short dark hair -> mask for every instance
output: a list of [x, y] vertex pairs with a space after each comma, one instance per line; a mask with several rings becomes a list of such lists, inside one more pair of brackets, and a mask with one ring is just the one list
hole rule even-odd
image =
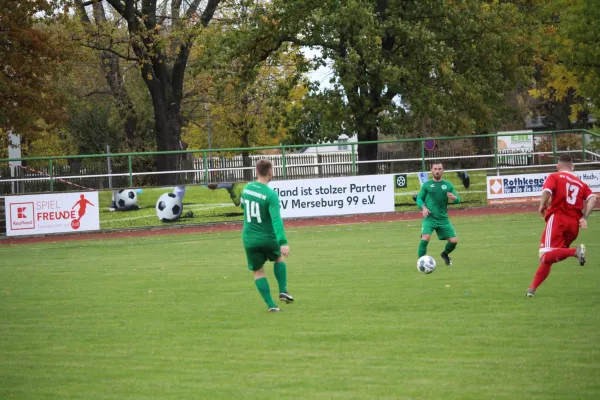
[[256, 164], [256, 171], [258, 176], [261, 177], [267, 177], [269, 172], [272, 168], [272, 162], [266, 159], [260, 159]]
[[573, 161], [573, 159], [571, 155], [569, 154], [561, 154], [559, 157], [558, 161], [564, 163], [572, 163]]

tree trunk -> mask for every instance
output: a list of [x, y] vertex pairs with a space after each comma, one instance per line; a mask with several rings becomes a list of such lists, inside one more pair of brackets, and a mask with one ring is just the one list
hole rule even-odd
[[[254, 179], [253, 169], [247, 167], [252, 167], [252, 161], [250, 157], [249, 151], [242, 151], [243, 166], [249, 169], [244, 169], [243, 172], [244, 181], [249, 182]], [[248, 149], [251, 147], [250, 142], [250, 129], [248, 125], [248, 121], [244, 120], [240, 126], [241, 132], [241, 144], [244, 149]], [[247, 96], [243, 96], [240, 102], [241, 109], [244, 115], [248, 114], [248, 109], [249, 101]]]
[[246, 182], [250, 182], [254, 180], [253, 171], [253, 169], [248, 167], [252, 167], [252, 160], [249, 155], [249, 151], [243, 151], [242, 154], [243, 166], [249, 169], [244, 169], [243, 172], [243, 180]]
[[[180, 150], [181, 125], [178, 116], [166, 115], [168, 113], [157, 111], [155, 114], [155, 121], [157, 148], [158, 151], [169, 151]], [[179, 170], [181, 154], [161, 154], [156, 157], [156, 167], [158, 172], [167, 171], [175, 171]], [[180, 174], [174, 173], [158, 174], [157, 179], [158, 185], [175, 185], [182, 181]]]
[[[169, 74], [165, 65], [157, 61], [151, 65], [150, 63], [143, 64], [141, 70], [144, 81], [149, 90], [152, 99], [155, 121], [155, 134], [158, 152], [182, 150], [180, 139], [181, 135], [182, 119], [181, 113], [183, 70], [171, 74], [171, 79], [168, 79]], [[185, 180], [176, 171], [180, 170], [182, 154], [162, 154], [156, 156], [155, 161], [157, 172], [168, 172], [173, 171], [173, 173], [163, 173], [157, 174], [157, 184], [160, 186], [175, 185]], [[134, 45], [137, 54], [142, 54], [142, 50]], [[179, 89], [174, 89], [176, 84]]]
[[[163, 88], [161, 84], [153, 80], [147, 82], [151, 90], [155, 119], [155, 131], [157, 147], [157, 151], [170, 151], [181, 150], [180, 144], [181, 130], [181, 119], [176, 102], [167, 100], [163, 95], [168, 89]], [[155, 163], [158, 172], [175, 171], [179, 169], [181, 154], [162, 154], [156, 156]], [[177, 184], [180, 180], [179, 174], [175, 173], [157, 174], [157, 185], [172, 185]]]
[[[377, 128], [376, 126], [366, 129], [362, 136], [359, 132], [358, 159], [360, 161], [376, 161], [378, 158], [378, 144], [360, 144], [361, 141], [374, 141], [378, 139]], [[378, 163], [374, 162], [370, 162], [366, 163], [362, 163], [358, 164], [358, 175], [373, 175], [377, 174], [378, 167]]]
[[[253, 170], [247, 167], [252, 167], [252, 160], [250, 157], [249, 151], [243, 151], [242, 154], [243, 166], [248, 169], [243, 169], [243, 178], [245, 182], [250, 182], [254, 179]], [[241, 143], [243, 148], [248, 149], [250, 148], [250, 144], [249, 139], [250, 134], [245, 123], [242, 128], [243, 130]]]

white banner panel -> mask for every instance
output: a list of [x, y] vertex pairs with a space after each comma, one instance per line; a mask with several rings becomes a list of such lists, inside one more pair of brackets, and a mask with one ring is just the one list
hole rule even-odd
[[[550, 173], [540, 173], [536, 174], [526, 174], [499, 176], [487, 176], [487, 190], [488, 204], [496, 204], [519, 203], [536, 202], [540, 201], [543, 184]], [[577, 171], [573, 173], [584, 182], [588, 184], [594, 193], [600, 193], [600, 170], [595, 170], [591, 171]]]
[[395, 207], [394, 184], [394, 175], [375, 175], [371, 176], [365, 176], [279, 181], [273, 181], [268, 185], [278, 193], [280, 201], [282, 218], [291, 218], [373, 213], [393, 212]]
[[6, 223], [7, 236], [15, 236], [100, 230], [99, 217], [99, 204], [97, 192], [82, 192], [77, 193], [45, 194], [37, 195], [9, 196], [5, 197]]
[[529, 129], [524, 131], [497, 132], [500, 134], [505, 133], [510, 135], [497, 137], [498, 149], [501, 154], [516, 154], [533, 152], [534, 146], [534, 142], [533, 135], [529, 135], [526, 133], [533, 133]]

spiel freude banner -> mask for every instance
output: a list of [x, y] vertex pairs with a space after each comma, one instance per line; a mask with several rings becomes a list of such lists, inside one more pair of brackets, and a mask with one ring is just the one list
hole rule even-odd
[[16, 236], [59, 233], [100, 230], [98, 192], [82, 192], [80, 193], [71, 193], [13, 196], [5, 196], [6, 222], [7, 236]]
[[273, 181], [268, 185], [278, 193], [280, 202], [282, 218], [290, 218], [375, 213], [394, 212], [394, 175], [375, 175], [373, 176], [363, 176], [281, 181]]

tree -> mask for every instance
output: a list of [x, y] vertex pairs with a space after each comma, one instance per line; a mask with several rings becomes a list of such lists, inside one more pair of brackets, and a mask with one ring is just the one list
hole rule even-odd
[[353, 136], [354, 132], [349, 131], [344, 124], [346, 116], [346, 106], [337, 91], [328, 89], [320, 91], [312, 88], [300, 101], [294, 104], [289, 110], [285, 121], [289, 134], [286, 138], [286, 144], [293, 144], [297, 145], [310, 144], [316, 144], [322, 142], [333, 142], [342, 134], [349, 136]]
[[[152, 0], [105, 0], [123, 20], [127, 27], [127, 40], [121, 40], [110, 35], [97, 35], [89, 40], [88, 45], [101, 51], [113, 53], [123, 59], [136, 62], [152, 100], [154, 112], [157, 151], [179, 150], [182, 124], [182, 101], [184, 97], [184, 81], [189, 55], [196, 38], [210, 23], [221, 0], [208, 0], [203, 11], [199, 10], [201, 0], [184, 1], [178, 0], [159, 2]], [[156, 158], [157, 170], [162, 171], [172, 171], [178, 169], [179, 157], [171, 155], [161, 155]], [[158, 184], [174, 184], [177, 178], [177, 174], [159, 174]], [[81, 4], [86, 7], [102, 0], [90, 0]]]
[[[342, 101], [345, 111], [339, 127], [358, 134], [359, 141], [376, 140], [383, 127], [397, 134], [407, 135], [425, 124], [429, 132], [460, 134], [491, 130], [502, 122], [506, 111], [504, 94], [525, 83], [532, 72], [530, 66], [531, 52], [529, 36], [532, 2], [445, 1], [349, 0], [344, 2], [307, 0], [290, 1], [278, 0], [268, 10], [269, 14], [254, 36], [253, 54], [259, 58], [267, 58], [272, 51], [287, 42], [319, 49], [322, 54], [317, 63], [330, 62], [335, 72], [334, 87], [324, 99], [337, 97], [336, 108]], [[359, 159], [364, 160], [377, 160], [377, 144], [359, 146]], [[376, 163], [360, 163], [359, 173], [376, 173]]]
[[70, 54], [70, 47], [63, 37], [55, 32], [36, 25], [45, 23], [44, 18], [35, 16], [44, 14], [50, 17], [56, 10], [57, 1], [53, 3], [43, 0], [32, 0], [21, 2], [0, 1], [0, 130], [7, 132], [12, 130], [24, 136], [41, 129], [45, 125], [62, 121], [66, 118], [61, 92], [55, 85], [55, 77], [66, 72], [69, 66], [67, 62]]
[[558, 33], [565, 39], [561, 50], [561, 59], [565, 64], [577, 77], [585, 97], [591, 99], [596, 107], [600, 108], [600, 0], [566, 0], [559, 2], [564, 8]]
[[585, 45], [574, 46], [574, 41], [568, 36], [577, 36], [580, 26], [586, 26], [584, 17], [582, 21], [574, 16], [581, 11], [581, 3], [586, 3], [579, 0], [561, 0], [548, 7], [541, 16], [541, 22], [538, 44], [539, 52], [535, 59], [535, 87], [528, 92], [535, 100], [533, 107], [534, 114], [544, 116], [544, 122], [548, 129], [559, 130], [588, 127], [588, 118], [592, 104], [589, 98], [594, 92], [593, 79], [582, 73], [582, 66], [574, 60], [586, 53]]
[[[110, 94], [114, 99], [117, 105], [118, 113], [123, 122], [123, 131], [129, 143], [134, 142], [138, 120], [133, 102], [127, 90], [125, 84], [119, 56], [111, 51], [99, 51], [99, 59], [100, 67], [109, 89]], [[89, 16], [86, 11], [83, 0], [75, 0], [75, 4], [80, 18], [88, 36], [94, 36], [96, 32], [112, 28], [103, 26], [109, 23], [103, 3], [99, 1], [93, 3], [93, 21]]]
[[225, 4], [220, 13], [220, 20], [209, 27], [202, 36], [197, 39], [195, 59], [190, 68], [190, 78], [196, 82], [197, 94], [193, 100], [201, 114], [193, 115], [194, 107], [186, 107], [185, 117], [191, 124], [183, 139], [197, 147], [207, 147], [206, 132], [211, 129], [212, 135], [221, 147], [243, 147], [242, 156], [244, 166], [249, 168], [244, 171], [246, 180], [251, 180], [253, 175], [249, 148], [281, 144], [288, 131], [286, 122], [289, 110], [300, 101], [306, 90], [302, 77], [304, 57], [295, 49], [285, 45], [265, 60], [257, 60], [238, 50], [240, 45], [263, 15], [253, 1], [242, 1]]
[[534, 113], [544, 117], [544, 123], [548, 130], [561, 130], [587, 127], [589, 114], [591, 105], [582, 92], [582, 88], [578, 79], [572, 70], [567, 69], [563, 63], [557, 62], [555, 55], [550, 55], [547, 59], [538, 63], [538, 68], [536, 88], [529, 91], [530, 95], [537, 101], [533, 104]]

